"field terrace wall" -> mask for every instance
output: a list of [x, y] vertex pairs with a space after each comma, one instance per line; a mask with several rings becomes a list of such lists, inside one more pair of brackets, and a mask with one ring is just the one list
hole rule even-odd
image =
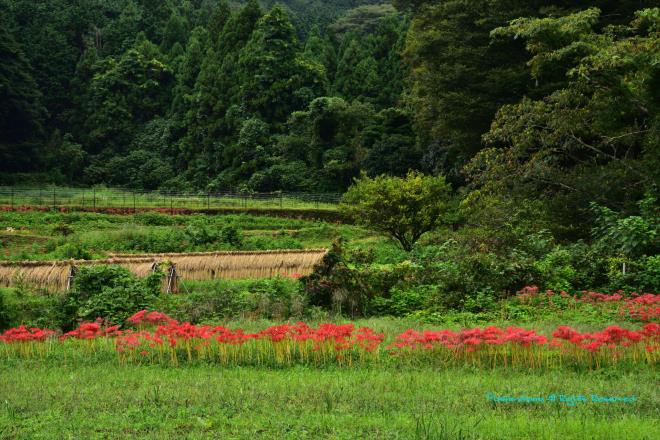
[[176, 291], [176, 285], [171, 278], [183, 280], [240, 279], [256, 279], [283, 276], [297, 277], [310, 274], [327, 253], [326, 249], [311, 249], [307, 250], [289, 250], [183, 253], [151, 254], [134, 255], [118, 254], [104, 260], [23, 261], [19, 262], [0, 262], [0, 287], [15, 287], [19, 282], [56, 292], [61, 292], [69, 289], [76, 268], [91, 265], [118, 265], [126, 268], [138, 277], [144, 277], [153, 272], [156, 265], [163, 267], [168, 275], [163, 281], [163, 290], [168, 291]]

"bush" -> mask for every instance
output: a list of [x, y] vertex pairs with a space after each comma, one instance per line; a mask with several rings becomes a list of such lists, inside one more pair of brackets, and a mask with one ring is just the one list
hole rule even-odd
[[63, 299], [62, 328], [67, 329], [73, 327], [79, 321], [90, 321], [100, 318], [115, 324], [123, 324], [126, 319], [136, 312], [143, 309], [152, 308], [160, 295], [162, 273], [156, 273], [144, 278], [138, 278], [125, 268], [118, 266], [90, 266], [81, 268], [74, 279], [73, 289]]
[[218, 241], [218, 234], [211, 230], [205, 225], [201, 223], [192, 223], [188, 224], [185, 230], [185, 236], [190, 244], [194, 246], [206, 245]]
[[240, 230], [232, 225], [225, 225], [220, 232], [220, 240], [224, 243], [231, 245], [232, 247], [239, 248], [243, 246], [243, 236]]
[[55, 296], [39, 295], [28, 295], [18, 294], [15, 290], [9, 289], [0, 289], [0, 329], [25, 325], [29, 327], [56, 328], [60, 325], [60, 298]]
[[[613, 257], [607, 260], [609, 264], [608, 277], [608, 287], [611, 291], [620, 289], [628, 291], [647, 292], [660, 292], [660, 256], [656, 255], [636, 260], [629, 260], [623, 257]], [[626, 269], [624, 273], [623, 269], [624, 263]]]
[[[324, 258], [316, 272], [302, 279], [304, 289], [312, 305], [332, 310], [336, 313], [345, 313], [353, 316], [360, 315], [367, 315], [372, 313], [371, 307], [382, 310], [389, 310], [390, 304], [386, 300], [390, 297], [390, 293], [396, 285], [404, 289], [406, 279], [414, 279], [413, 272], [417, 269], [408, 262], [384, 267], [372, 264], [374, 253], [369, 251], [346, 253], [342, 247], [342, 243], [339, 239], [333, 245], [332, 249]], [[384, 298], [381, 302], [374, 302], [374, 298]]]
[[63, 222], [60, 222], [52, 228], [52, 233], [53, 235], [57, 235], [68, 236], [74, 233], [74, 231], [72, 227], [68, 224]]
[[54, 250], [53, 254], [56, 259], [66, 259], [87, 260], [92, 258], [92, 255], [78, 242], [70, 242], [59, 246]]
[[374, 314], [381, 315], [389, 315], [397, 317], [403, 317], [408, 316], [418, 311], [428, 309], [432, 300], [437, 294], [438, 285], [421, 285], [403, 289], [396, 287], [392, 289], [389, 298], [379, 296], [372, 299], [370, 309]]
[[196, 323], [205, 322], [216, 322], [220, 320], [235, 318], [266, 319], [275, 319], [279, 320], [302, 317], [305, 311], [307, 302], [305, 297], [300, 291], [300, 284], [294, 280], [279, 278], [255, 281], [228, 281], [220, 280], [209, 282], [194, 282], [188, 287], [193, 293], [186, 295], [174, 295], [162, 296], [157, 308], [180, 320]]
[[571, 256], [569, 251], [560, 247], [557, 247], [539, 261], [535, 262], [535, 268], [540, 272], [540, 276], [543, 281], [541, 284], [546, 288], [559, 291], [564, 290], [568, 291], [575, 287], [575, 282], [577, 278], [577, 272], [572, 265]]
[[654, 255], [646, 258], [641, 265], [641, 270], [638, 276], [639, 290], [647, 292], [660, 292], [660, 255]]
[[3, 292], [0, 289], [0, 330], [3, 330], [11, 326], [10, 325], [11, 319], [10, 319], [8, 307], [6, 306]]
[[175, 224], [175, 219], [171, 216], [163, 214], [155, 213], [140, 213], [133, 216], [134, 220], [138, 223], [142, 225], [149, 226], [170, 226]]

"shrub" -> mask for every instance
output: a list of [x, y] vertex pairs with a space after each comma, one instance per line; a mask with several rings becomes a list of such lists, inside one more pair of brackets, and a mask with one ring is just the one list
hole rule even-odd
[[81, 243], [77, 242], [70, 242], [59, 246], [54, 250], [53, 254], [56, 259], [69, 259], [84, 260], [91, 259], [92, 255], [85, 249]]
[[462, 302], [461, 307], [463, 311], [475, 313], [488, 312], [492, 312], [497, 307], [496, 294], [489, 288], [487, 287], [465, 297]]
[[660, 255], [646, 257], [641, 266], [641, 270], [638, 276], [639, 290], [647, 292], [660, 292]]
[[285, 319], [291, 317], [302, 317], [306, 304], [306, 299], [301, 293], [298, 285], [276, 278], [255, 282], [247, 287], [248, 293], [247, 297], [248, 303], [250, 309], [256, 317], [271, 319]]
[[218, 240], [218, 236], [214, 231], [210, 230], [206, 225], [199, 223], [192, 223], [188, 224], [185, 230], [185, 236], [189, 242], [191, 244], [195, 246], [205, 245], [213, 243]]
[[133, 216], [134, 220], [138, 223], [142, 225], [149, 226], [170, 226], [175, 224], [175, 220], [172, 216], [163, 214], [155, 213], [140, 213]]
[[74, 233], [74, 231], [72, 227], [68, 224], [63, 222], [60, 222], [52, 228], [52, 231], [53, 235], [57, 235], [68, 236]]
[[[624, 257], [613, 257], [608, 259], [609, 266], [608, 275], [608, 288], [612, 290], [622, 289], [627, 291], [650, 292], [656, 292], [660, 291], [660, 256], [656, 255], [636, 260], [629, 260]], [[625, 263], [625, 273], [623, 269]]]
[[294, 280], [279, 278], [269, 280], [249, 281], [228, 281], [220, 280], [209, 282], [201, 282], [191, 283], [189, 289], [193, 292], [188, 295], [173, 295], [161, 296], [157, 309], [161, 310], [177, 319], [194, 323], [215, 321], [233, 318], [272, 319], [288, 319], [294, 317], [299, 318], [304, 314], [307, 302], [305, 296], [300, 291], [300, 284]]
[[225, 225], [220, 232], [220, 240], [224, 243], [231, 245], [233, 247], [240, 248], [243, 244], [243, 236], [238, 228], [232, 225]]
[[312, 305], [322, 307], [333, 310], [337, 313], [346, 313], [353, 316], [360, 315], [367, 315], [371, 313], [370, 306], [387, 309], [390, 304], [386, 301], [373, 303], [374, 298], [389, 298], [391, 290], [396, 286], [403, 287], [406, 279], [413, 279], [412, 273], [417, 269], [408, 262], [383, 267], [372, 264], [373, 258], [373, 252], [353, 252], [348, 254], [342, 249], [342, 240], [337, 240], [329, 252], [318, 267], [316, 272], [302, 279], [304, 289]]
[[389, 298], [379, 296], [372, 299], [371, 306], [371, 311], [376, 314], [381, 315], [389, 315], [399, 317], [409, 316], [415, 312], [428, 308], [432, 298], [437, 295], [438, 286], [434, 285], [421, 285], [408, 288], [393, 288]]
[[536, 262], [534, 266], [540, 272], [540, 276], [543, 281], [541, 284], [547, 288], [558, 291], [563, 290], [569, 290], [575, 287], [575, 281], [577, 277], [577, 272], [572, 265], [570, 252], [560, 247], [554, 249], [542, 259]]
[[5, 302], [4, 295], [1, 289], [0, 292], [0, 330], [2, 330], [10, 327], [11, 321], [8, 308]]
[[90, 321], [101, 318], [111, 323], [121, 324], [130, 316], [138, 310], [152, 308], [160, 294], [162, 273], [155, 273], [145, 278], [138, 278], [125, 268], [118, 266], [90, 266], [81, 268], [74, 279], [73, 289], [63, 299], [63, 304], [62, 328], [67, 329], [73, 327], [77, 321]]
[[41, 295], [19, 295], [15, 290], [9, 289], [0, 289], [0, 329], [22, 325], [29, 327], [56, 328], [60, 325], [59, 306], [60, 298], [55, 296]]

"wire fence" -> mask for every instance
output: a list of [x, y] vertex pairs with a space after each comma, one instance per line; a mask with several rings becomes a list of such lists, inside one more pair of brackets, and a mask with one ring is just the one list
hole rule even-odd
[[16, 209], [23, 207], [35, 207], [99, 209], [113, 208], [130, 210], [147, 209], [175, 209], [207, 210], [228, 208], [235, 209], [280, 209], [284, 210], [301, 209], [336, 210], [342, 194], [334, 193], [300, 193], [278, 192], [266, 193], [220, 192], [201, 192], [143, 191], [120, 188], [82, 188], [48, 187], [38, 188], [0, 187], [0, 205]]

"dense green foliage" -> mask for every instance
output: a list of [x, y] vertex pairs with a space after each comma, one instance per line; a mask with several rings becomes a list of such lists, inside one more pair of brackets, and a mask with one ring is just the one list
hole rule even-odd
[[80, 1], [73, 4], [59, 0], [1, 0], [0, 5], [0, 51], [5, 62], [0, 67], [0, 183], [39, 182], [119, 185], [145, 189], [273, 191], [345, 191], [360, 174], [402, 176], [413, 170], [443, 176], [463, 199], [467, 222], [504, 226], [511, 211], [523, 206], [559, 240], [587, 239], [594, 222], [589, 213], [591, 201], [626, 216], [638, 216], [640, 200], [647, 196], [658, 199], [660, 159], [658, 145], [658, 11], [654, 1], [564, 0], [500, 0], [286, 1], [167, 0]]
[[[652, 209], [656, 202], [647, 198], [642, 204], [640, 215], [626, 216], [595, 204], [590, 212], [594, 225], [588, 241], [560, 242], [534, 218], [532, 209], [512, 211], [506, 224], [469, 222], [454, 230], [457, 215], [450, 204], [439, 204], [405, 213], [406, 203], [392, 205], [400, 214], [370, 211], [361, 221], [370, 227], [382, 230], [375, 222], [399, 214], [405, 221], [393, 223], [403, 230], [432, 222], [435, 229], [426, 233], [407, 251], [393, 238], [355, 226], [256, 216], [170, 216], [159, 214], [139, 214], [128, 216], [81, 213], [0, 213], [0, 229], [15, 229], [0, 234], [0, 250], [6, 258], [17, 260], [34, 259], [104, 258], [111, 252], [166, 252], [268, 249], [329, 248], [335, 239], [343, 241], [328, 256], [324, 266], [302, 283], [263, 282], [239, 284], [223, 283], [183, 283], [180, 295], [158, 300], [159, 308], [180, 319], [207, 320], [231, 318], [235, 316], [285, 318], [313, 315], [318, 312], [370, 316], [377, 315], [410, 316], [428, 322], [475, 322], [502, 314], [503, 306], [518, 290], [528, 285], [571, 292], [580, 290], [660, 292], [660, 261], [658, 257], [658, 217]], [[47, 294], [21, 280], [17, 280], [16, 294], [5, 298], [10, 321], [16, 324], [47, 316], [48, 322], [57, 322], [60, 304]], [[412, 175], [408, 185], [431, 183], [442, 192], [447, 192], [442, 180]], [[366, 194], [352, 209], [372, 206], [374, 194]], [[382, 185], [395, 193], [404, 191], [404, 185]], [[589, 323], [593, 316], [588, 313], [581, 318]], [[527, 311], [526, 317], [537, 316]], [[426, 213], [434, 217], [419, 217]]]
[[388, 235], [398, 241], [404, 250], [411, 251], [415, 243], [426, 233], [438, 228], [450, 217], [448, 205], [450, 190], [443, 177], [424, 176], [411, 171], [405, 178], [389, 178], [382, 176], [371, 179], [366, 176], [356, 182], [344, 195], [341, 208], [347, 217], [352, 218], [355, 222], [372, 228]]
[[127, 269], [120, 266], [91, 266], [80, 268], [74, 279], [74, 286], [62, 299], [60, 307], [62, 329], [74, 328], [77, 322], [89, 322], [100, 318], [109, 323], [114, 324], [121, 324], [137, 310], [154, 307], [161, 292], [161, 283], [162, 273], [158, 272], [152, 274], [145, 278], [138, 278]]
[[[338, 32], [327, 27], [346, 11], [377, 2], [354, 0], [335, 2], [262, 2], [117, 0], [113, 2], [82, 1], [71, 4], [57, 0], [1, 0], [0, 52], [4, 61], [0, 71], [0, 183], [33, 181], [84, 184], [102, 183], [148, 189], [344, 190], [363, 167], [378, 172], [389, 169], [387, 160], [415, 147], [407, 112], [395, 108], [403, 91], [404, 70], [400, 54], [408, 21], [389, 6], [384, 14], [351, 13], [351, 25]], [[341, 104], [326, 111], [314, 103], [337, 99]], [[298, 146], [314, 143], [314, 151], [300, 155]], [[407, 164], [415, 163], [414, 155], [395, 171], [405, 173]], [[389, 142], [382, 138], [390, 133], [399, 136]], [[379, 159], [381, 149], [388, 149], [388, 156]], [[365, 131], [365, 141], [355, 138]], [[349, 116], [343, 107], [354, 110]]]

